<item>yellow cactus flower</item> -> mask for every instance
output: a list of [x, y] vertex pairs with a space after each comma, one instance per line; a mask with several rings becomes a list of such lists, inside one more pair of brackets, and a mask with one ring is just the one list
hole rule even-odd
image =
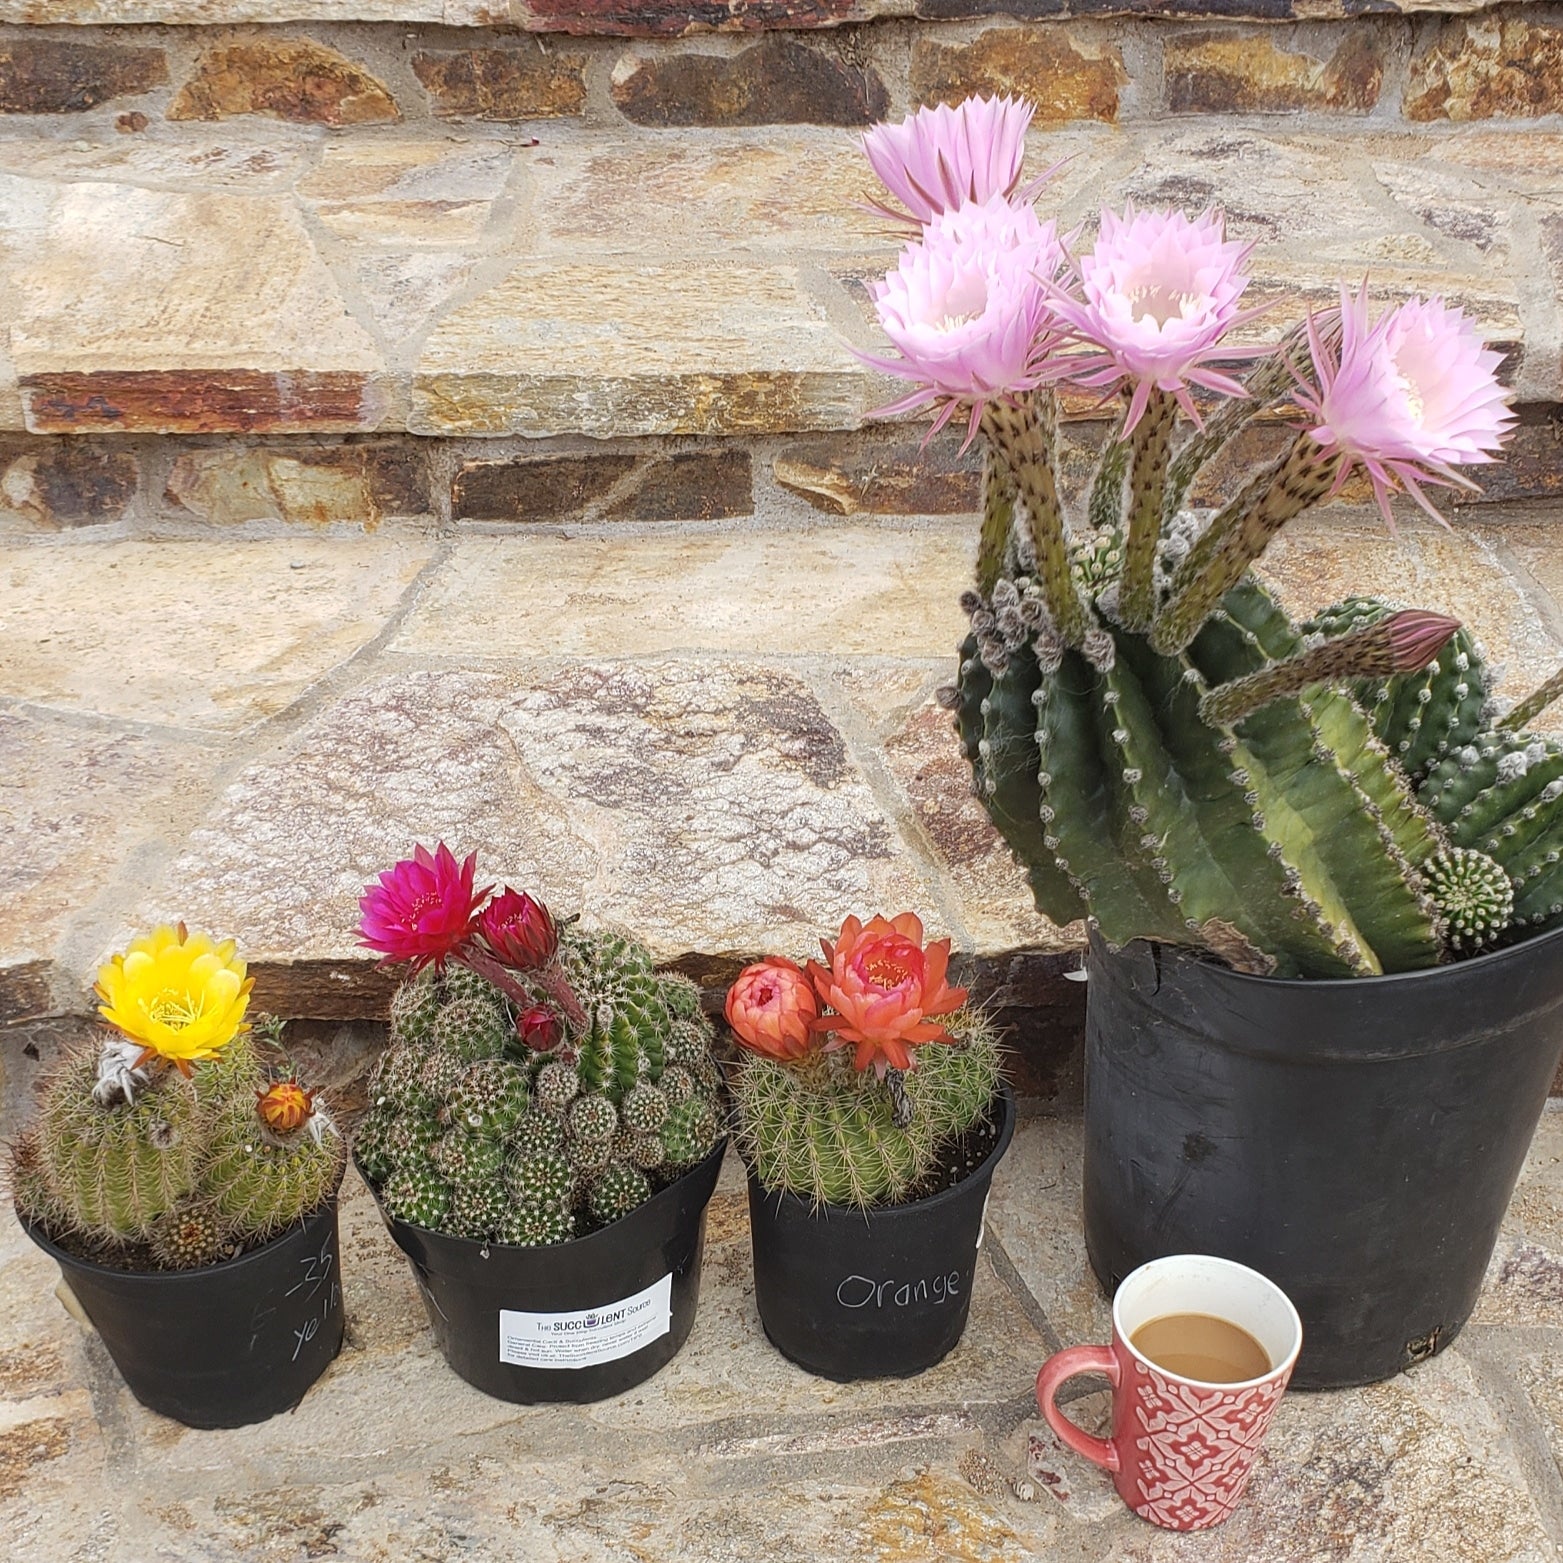
[[241, 1031], [253, 984], [232, 940], [219, 944], [204, 933], [190, 933], [182, 922], [176, 927], [162, 926], [133, 940], [126, 952], [116, 955], [99, 969], [96, 993], [103, 1001], [99, 1012], [110, 1025], [144, 1047], [138, 1065], [160, 1055], [188, 1075], [190, 1061], [215, 1057]]

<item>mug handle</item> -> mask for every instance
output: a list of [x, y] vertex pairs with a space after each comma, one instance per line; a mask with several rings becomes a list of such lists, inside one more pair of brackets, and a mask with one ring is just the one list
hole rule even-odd
[[1118, 1451], [1110, 1441], [1085, 1433], [1064, 1415], [1055, 1402], [1056, 1392], [1063, 1382], [1084, 1372], [1105, 1374], [1115, 1391], [1120, 1380], [1118, 1361], [1111, 1346], [1076, 1346], [1056, 1353], [1043, 1364], [1036, 1381], [1036, 1395], [1038, 1406], [1053, 1432], [1069, 1447], [1097, 1465], [1117, 1474], [1120, 1467]]

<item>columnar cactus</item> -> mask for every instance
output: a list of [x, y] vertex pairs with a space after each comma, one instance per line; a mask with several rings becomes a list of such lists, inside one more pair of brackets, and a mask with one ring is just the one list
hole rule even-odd
[[744, 1052], [732, 1084], [738, 1147], [760, 1184], [819, 1203], [865, 1207], [894, 1203], [928, 1191], [944, 1172], [947, 1151], [965, 1135], [993, 1121], [1002, 1063], [995, 1031], [980, 1013], [963, 1007], [967, 991], [944, 984], [948, 940], [924, 947], [919, 919], [904, 913], [892, 921], [848, 919], [836, 944], [825, 943], [828, 967], [812, 961], [806, 970], [775, 956], [744, 970], [729, 992], [726, 1015]]
[[[933, 191], [919, 233], [877, 292], [880, 319], [901, 354], [879, 365], [914, 385], [897, 410], [931, 404], [984, 440], [987, 456], [975, 586], [963, 600], [972, 625], [948, 699], [986, 809], [1028, 873], [1039, 909], [1060, 925], [1088, 916], [1113, 946], [1139, 937], [1202, 948], [1244, 969], [1287, 976], [1341, 977], [1425, 968], [1563, 921], [1563, 751], [1521, 730], [1563, 686], [1556, 678], [1504, 723], [1478, 645], [1453, 621], [1357, 597], [1296, 625], [1252, 571], [1282, 527], [1357, 471], [1366, 475], [1386, 516], [1390, 494], [1404, 489], [1430, 510], [1425, 485], [1463, 483], [1451, 463], [1490, 461], [1511, 423], [1494, 375], [1499, 362], [1459, 311], [1415, 298], [1370, 323], [1365, 291], [1294, 332], [1240, 381], [1215, 361], [1255, 356], [1222, 340], [1241, 321], [1247, 249], [1227, 240], [1217, 214], [1105, 212], [1094, 252], [1077, 259], [1012, 191], [983, 188], [983, 172], [1020, 166], [1016, 105], [973, 102], [909, 135], [870, 135], [870, 157], [891, 188]], [[1085, 495], [1060, 494], [1054, 452], [1059, 382], [1120, 396], [1122, 412]], [[1211, 514], [1184, 507], [1195, 478], [1253, 423], [1288, 407], [1304, 424], [1281, 454]], [[958, 155], [976, 169], [969, 190], [925, 181]]]
[[[344, 1163], [344, 1148], [325, 1109], [289, 1075], [278, 1075], [245, 1033], [249, 983], [231, 943], [219, 945], [180, 926], [137, 939], [99, 972], [100, 1011], [113, 1029], [101, 1046], [69, 1055], [46, 1083], [39, 1118], [11, 1146], [11, 1186], [20, 1216], [50, 1237], [88, 1255], [110, 1254], [129, 1267], [185, 1269], [227, 1258], [268, 1239], [326, 1204], [334, 1196]], [[267, 1026], [268, 1040], [275, 1042], [282, 1028]]]
[[[677, 975], [657, 972], [647, 949], [619, 932], [558, 928], [542, 904], [509, 889], [486, 905], [472, 893], [472, 858], [460, 867], [444, 845], [395, 868], [365, 895], [364, 935], [386, 954], [413, 966], [391, 1001], [391, 1043], [372, 1080], [370, 1109], [354, 1137], [359, 1163], [391, 1217], [452, 1235], [516, 1246], [556, 1244], [617, 1220], [712, 1151], [725, 1132], [721, 1074], [710, 1052], [711, 1027], [701, 1014], [698, 988]], [[441, 941], [421, 964], [411, 943], [419, 934], [400, 925], [397, 896], [419, 874], [422, 890], [403, 897], [417, 925], [424, 891], [454, 908]]]

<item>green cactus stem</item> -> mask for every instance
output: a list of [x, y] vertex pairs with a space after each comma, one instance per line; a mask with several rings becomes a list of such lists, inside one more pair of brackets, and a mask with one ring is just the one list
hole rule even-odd
[[1167, 471], [1168, 453], [1178, 407], [1171, 394], [1154, 389], [1130, 437], [1132, 455], [1129, 480], [1129, 506], [1118, 614], [1121, 623], [1130, 630], [1142, 631], [1149, 627], [1156, 609], [1155, 568], [1162, 523], [1162, 510]]
[[980, 427], [991, 449], [1004, 464], [1021, 499], [1030, 528], [1030, 545], [1036, 561], [1036, 572], [1055, 628], [1069, 646], [1083, 643], [1088, 626], [1087, 614], [1069, 567], [1067, 543], [1053, 464], [1052, 431], [1056, 410], [1052, 392], [1030, 392], [1013, 407], [1000, 399], [987, 403]]
[[1560, 668], [1530, 695], [1520, 702], [1504, 717], [1499, 725], [1504, 729], [1518, 731], [1525, 729], [1563, 694], [1563, 668]]
[[267, 1127], [257, 1113], [254, 1099], [239, 1098], [226, 1103], [213, 1128], [209, 1157], [201, 1183], [216, 1214], [235, 1230], [263, 1238], [273, 1236], [322, 1206], [333, 1195], [342, 1175], [344, 1148], [335, 1132], [315, 1136], [306, 1124], [282, 1137]]
[[1167, 603], [1160, 609], [1151, 628], [1150, 643], [1160, 654], [1173, 655], [1186, 647], [1230, 589], [1237, 586], [1286, 523], [1325, 495], [1336, 480], [1342, 457], [1327, 452], [1307, 435], [1302, 433], [1282, 456], [1262, 471], [1216, 514], [1174, 573]]
[[1460, 628], [1458, 621], [1433, 614], [1405, 611], [1384, 616], [1331, 640], [1306, 648], [1255, 673], [1233, 681], [1201, 698], [1199, 716], [1211, 726], [1230, 726], [1260, 708], [1287, 695], [1299, 695], [1315, 685], [1346, 683], [1369, 678], [1386, 678], [1423, 669]]
[[171, 1210], [154, 1224], [150, 1234], [150, 1247], [155, 1258], [163, 1268], [176, 1270], [194, 1268], [219, 1262], [234, 1253], [229, 1224], [210, 1204], [199, 1203]]
[[37, 1136], [43, 1178], [68, 1232], [111, 1242], [148, 1239], [159, 1219], [193, 1195], [200, 1178], [209, 1129], [210, 1105], [202, 1102], [195, 1079], [185, 1079], [172, 1069], [163, 1070], [131, 1101], [102, 1106], [92, 1096], [98, 1076], [98, 1050], [79, 1051], [64, 1062], [42, 1105]]

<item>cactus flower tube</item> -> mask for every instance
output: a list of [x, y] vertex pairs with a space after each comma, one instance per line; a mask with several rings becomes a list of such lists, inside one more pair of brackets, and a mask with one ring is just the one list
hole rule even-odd
[[240, 1033], [253, 984], [232, 940], [219, 944], [202, 932], [190, 933], [182, 923], [175, 927], [165, 925], [133, 940], [126, 951], [99, 968], [96, 990], [104, 1020], [143, 1049], [133, 1068], [156, 1058], [166, 1059], [188, 1075], [190, 1062], [214, 1057]]

